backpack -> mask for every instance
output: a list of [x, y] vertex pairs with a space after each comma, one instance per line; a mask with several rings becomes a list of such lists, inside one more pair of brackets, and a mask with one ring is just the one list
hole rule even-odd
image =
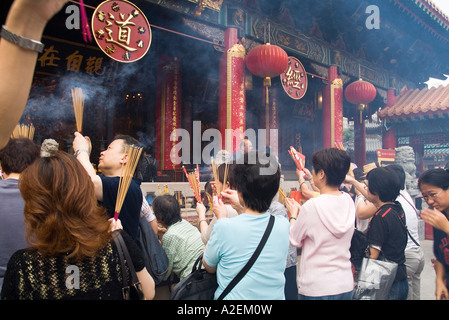
[[160, 283], [165, 277], [168, 270], [168, 265], [169, 263], [168, 258], [157, 237], [153, 230], [150, 226], [147, 220], [143, 216], [139, 220], [138, 234], [137, 235], [136, 242], [138, 246], [141, 250], [145, 263], [146, 268], [153, 278], [156, 285]]

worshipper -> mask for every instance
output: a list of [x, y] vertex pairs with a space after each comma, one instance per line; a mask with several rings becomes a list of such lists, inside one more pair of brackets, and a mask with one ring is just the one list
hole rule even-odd
[[[299, 191], [300, 191], [302, 195], [306, 200], [312, 198], [319, 196], [319, 190], [314, 183], [313, 176], [307, 168], [303, 168], [305, 169], [303, 170], [296, 169], [296, 173], [298, 177], [299, 185]], [[311, 187], [311, 189], [309, 189], [308, 185], [305, 183], [308, 181]]]
[[[128, 155], [126, 152], [126, 148], [132, 145], [139, 145], [138, 140], [126, 135], [117, 135], [109, 145], [107, 149], [101, 152], [98, 167], [103, 174], [97, 175], [90, 161], [90, 140], [86, 137], [82, 136], [80, 132], [75, 132], [75, 138], [73, 142], [74, 155], [78, 159], [93, 181], [97, 198], [107, 210], [110, 217], [114, 216], [117, 194], [122, 167], [128, 160]], [[140, 180], [133, 177], [123, 203], [119, 216], [125, 231], [135, 240], [137, 236], [141, 207], [142, 209], [143, 197], [140, 187]]]
[[438, 168], [425, 171], [418, 179], [418, 183], [423, 199], [430, 208], [423, 209], [420, 214], [422, 219], [427, 223], [433, 227], [433, 236], [434, 240], [433, 249], [436, 258], [434, 265], [436, 273], [435, 294], [437, 300], [449, 299], [449, 282], [446, 280], [449, 273], [449, 265], [447, 255], [449, 248], [449, 243], [448, 239], [449, 231], [449, 223], [448, 219], [449, 213], [449, 173], [447, 169], [442, 169]]
[[181, 280], [187, 276], [192, 272], [192, 268], [195, 262], [202, 253], [204, 249], [204, 244], [201, 239], [201, 235], [197, 228], [181, 217], [181, 213], [178, 201], [171, 195], [163, 195], [155, 198], [153, 202], [153, 211], [158, 221], [166, 230], [161, 240], [162, 247], [167, 255], [169, 262], [167, 274], [165, 280], [166, 280], [173, 274]]
[[39, 146], [29, 139], [25, 138], [10, 139], [8, 143], [4, 148], [0, 150], [0, 167], [4, 175], [4, 179], [0, 181], [0, 197], [1, 201], [0, 212], [1, 223], [0, 224], [0, 290], [1, 290], [4, 276], [7, 264], [12, 254], [17, 250], [26, 248], [29, 246], [26, 241], [25, 233], [24, 214], [24, 202], [18, 187], [18, 181], [21, 173], [40, 156], [40, 150]]
[[420, 276], [423, 270], [425, 262], [424, 253], [419, 243], [418, 222], [418, 218], [419, 214], [414, 204], [414, 202], [407, 190], [405, 181], [406, 177], [405, 172], [402, 166], [397, 164], [392, 164], [385, 167], [399, 176], [401, 186], [400, 193], [396, 200], [400, 203], [404, 211], [406, 219], [406, 224], [409, 234], [405, 251], [405, 256], [406, 260], [405, 263], [407, 271], [408, 286], [409, 288], [407, 300], [420, 300]]
[[234, 162], [238, 160], [240, 164], [241, 163], [245, 160], [244, 159], [245, 155], [249, 153], [249, 152], [253, 150], [253, 146], [251, 140], [246, 137], [245, 138], [241, 140], [239, 148], [239, 150], [232, 154], [231, 157], [231, 158]]
[[[239, 215], [230, 219], [220, 219], [216, 222], [203, 255], [203, 265], [209, 273], [217, 273], [218, 286], [213, 299], [218, 298], [224, 290], [246, 264], [256, 249], [266, 229], [271, 216], [268, 211], [273, 198], [278, 192], [280, 180], [280, 169], [275, 156], [270, 156], [267, 161], [262, 162], [261, 157], [253, 150], [245, 158], [242, 164], [236, 163], [230, 171], [230, 185], [234, 190], [227, 189], [220, 195], [236, 193], [243, 208]], [[286, 264], [289, 244], [288, 239], [288, 220], [277, 214], [274, 218], [274, 226], [258, 258], [250, 269], [240, 281], [223, 299], [229, 300], [266, 299], [280, 300], [285, 299], [285, 279], [284, 275]], [[248, 158], [255, 160], [248, 163]], [[221, 202], [215, 206], [223, 206]]]
[[136, 169], [136, 176], [143, 182], [157, 182], [157, 173], [159, 166], [158, 161], [154, 157], [153, 149], [152, 146], [147, 146], [143, 148], [143, 153], [142, 160], [139, 165]]
[[[369, 225], [369, 220], [373, 214], [378, 210], [371, 202], [367, 201], [365, 195], [361, 193], [358, 189], [354, 187], [355, 192], [356, 196], [355, 200], [356, 216], [356, 226], [359, 231], [366, 233]], [[362, 168], [353, 168], [354, 177], [355, 181], [363, 185], [364, 191], [368, 187], [364, 183], [365, 175]], [[369, 218], [360, 218], [365, 216], [365, 211], [371, 211], [372, 213]], [[350, 183], [346, 179], [345, 182]], [[353, 186], [355, 185], [351, 183]]]
[[[224, 206], [213, 206], [212, 210], [214, 214], [212, 219], [208, 225], [206, 218], [206, 210], [205, 206], [201, 203], [197, 203], [196, 210], [198, 217], [198, 223], [203, 243], [207, 244], [211, 234], [214, 226], [218, 219], [225, 218], [230, 218], [234, 217], [238, 215], [237, 211], [229, 204], [225, 204]], [[225, 186], [223, 186], [226, 164], [222, 164], [217, 167], [219, 181], [215, 182], [218, 183], [210, 189], [215, 187], [219, 190], [227, 190], [230, 186], [229, 181], [227, 181]], [[211, 190], [209, 195], [211, 200], [213, 199], [213, 193], [215, 193]], [[206, 188], [206, 194], [208, 191]]]
[[[1, 298], [7, 300], [80, 299], [92, 300], [103, 299], [123, 299], [122, 267], [117, 249], [110, 232], [121, 229], [120, 220], [109, 219], [105, 210], [97, 204], [94, 187], [89, 176], [78, 161], [73, 156], [58, 150], [52, 156], [39, 158], [21, 173], [19, 188], [25, 202], [24, 210], [27, 239], [32, 247], [16, 251], [9, 260], [2, 290]], [[146, 299], [153, 299], [155, 291], [154, 281], [147, 271], [139, 249], [125, 231], [121, 231], [129, 252]], [[72, 276], [71, 281], [67, 282], [69, 276]]]
[[158, 225], [157, 220], [151, 207], [146, 198], [147, 197], [143, 197], [143, 200], [141, 209], [140, 213], [140, 217], [144, 217], [156, 235], [158, 234]]
[[378, 209], [371, 219], [368, 229], [367, 238], [369, 245], [369, 250], [368, 257], [372, 259], [386, 259], [397, 263], [398, 267], [396, 275], [387, 300], [406, 300], [408, 295], [408, 283], [405, 262], [405, 255], [404, 251], [407, 244], [406, 219], [404, 211], [400, 203], [396, 200], [400, 193], [401, 183], [399, 177], [390, 170], [384, 167], [380, 167], [372, 170], [366, 175], [368, 185], [367, 194], [367, 199], [375, 205]]
[[19, 122], [27, 102], [35, 69], [38, 53], [44, 48], [40, 41], [45, 27], [48, 21], [58, 12], [68, 0], [15, 0], [11, 6], [1, 33], [0, 52], [0, 149], [6, 145], [15, 126]]
[[333, 147], [313, 152], [312, 158], [314, 183], [320, 191], [320, 195], [307, 201], [301, 206], [293, 199], [286, 199], [286, 206], [290, 216], [290, 244], [302, 249], [298, 275], [298, 291], [300, 300], [351, 300], [353, 292], [353, 277], [349, 250], [354, 229], [355, 213], [354, 202], [348, 194], [339, 190], [340, 185], [344, 180], [350, 166], [350, 156], [344, 151]]

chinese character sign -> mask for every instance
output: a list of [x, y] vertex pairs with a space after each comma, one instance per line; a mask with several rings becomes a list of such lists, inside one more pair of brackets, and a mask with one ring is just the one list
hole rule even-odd
[[286, 93], [293, 99], [298, 100], [302, 98], [305, 94], [307, 90], [308, 83], [307, 79], [307, 75], [304, 67], [300, 61], [297, 58], [289, 56], [288, 59], [288, 66], [285, 72], [280, 75], [280, 79], [283, 87]]
[[96, 8], [92, 17], [92, 28], [96, 42], [103, 52], [111, 58], [117, 61], [127, 63], [136, 61], [143, 57], [147, 52], [151, 43], [151, 31], [150, 26], [143, 12], [135, 5], [127, 1], [119, 0], [121, 1], [105, 1]]

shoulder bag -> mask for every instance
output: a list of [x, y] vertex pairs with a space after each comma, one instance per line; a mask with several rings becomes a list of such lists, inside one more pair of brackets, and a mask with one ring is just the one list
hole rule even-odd
[[[179, 282], [172, 291], [170, 300], [213, 300], [215, 291], [218, 287], [216, 273], [212, 274], [208, 273], [206, 270], [201, 268], [202, 258], [202, 254], [196, 261], [192, 270], [192, 273]], [[269, 223], [259, 244], [255, 251], [247, 263], [229, 284], [218, 298], [217, 300], [222, 300], [238, 283], [250, 269], [257, 259], [261, 252], [270, 234], [274, 224], [275, 219], [274, 216], [270, 215]]]

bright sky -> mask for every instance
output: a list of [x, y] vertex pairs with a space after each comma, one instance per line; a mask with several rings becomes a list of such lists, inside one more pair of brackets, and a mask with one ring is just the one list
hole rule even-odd
[[[449, 16], [449, 0], [430, 0], [439, 8], [448, 16]], [[425, 83], [427, 83], [428, 87], [444, 85], [445, 86], [449, 84], [449, 75], [446, 75], [447, 79], [445, 80], [439, 80], [431, 78], [430, 77], [429, 81]]]

